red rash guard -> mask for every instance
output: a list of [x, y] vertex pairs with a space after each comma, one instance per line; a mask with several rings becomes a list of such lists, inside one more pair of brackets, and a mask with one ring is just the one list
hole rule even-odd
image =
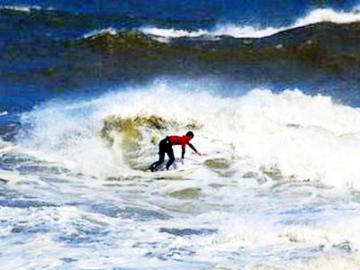
[[172, 145], [181, 145], [183, 149], [184, 149], [187, 144], [189, 144], [189, 140], [190, 138], [186, 136], [168, 136], [168, 139]]

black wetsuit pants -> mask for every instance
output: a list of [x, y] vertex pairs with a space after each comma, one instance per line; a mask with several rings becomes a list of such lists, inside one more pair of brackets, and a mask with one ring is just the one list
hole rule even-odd
[[151, 165], [150, 168], [151, 171], [155, 171], [159, 165], [160, 166], [164, 161], [165, 155], [165, 153], [168, 155], [169, 159], [166, 165], [166, 169], [170, 169], [169, 168], [175, 160], [174, 153], [172, 147], [172, 145], [168, 138], [164, 138], [166, 139], [161, 140], [159, 144], [159, 160]]

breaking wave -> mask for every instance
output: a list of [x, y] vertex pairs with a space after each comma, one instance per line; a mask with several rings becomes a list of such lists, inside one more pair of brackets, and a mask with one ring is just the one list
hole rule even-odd
[[328, 96], [309, 96], [296, 89], [277, 94], [265, 89], [255, 89], [242, 96], [227, 98], [218, 96], [215, 89], [206, 88], [193, 82], [183, 84], [164, 81], [159, 81], [147, 86], [112, 92], [99, 98], [78, 103], [66, 102], [48, 103], [23, 116], [23, 122], [33, 126], [29, 136], [18, 140], [22, 147], [44, 159], [59, 162], [70, 169], [99, 177], [105, 177], [137, 171], [146, 168], [157, 156], [157, 142], [168, 134], [181, 134], [192, 128], [196, 135], [193, 143], [208, 155], [196, 161], [205, 173], [228, 172], [245, 175], [251, 171], [260, 177], [272, 181], [302, 181], [319, 182], [329, 186], [360, 188], [360, 179], [358, 173], [358, 161], [360, 157], [357, 150], [360, 145], [360, 113], [358, 109], [334, 103]]

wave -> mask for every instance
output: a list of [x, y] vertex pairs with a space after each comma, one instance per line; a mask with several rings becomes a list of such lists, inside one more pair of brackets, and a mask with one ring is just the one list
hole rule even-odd
[[[358, 34], [360, 23], [346, 24], [321, 23], [294, 29], [279, 33], [270, 37], [258, 39], [241, 39], [223, 36], [214, 39], [189, 37], [169, 40], [165, 43], [156, 36], [135, 32], [121, 32], [115, 33], [113, 28], [105, 31], [99, 31], [78, 42], [82, 47], [105, 57], [104, 66], [109, 65], [112, 73], [120, 77], [121, 72], [136, 71], [136, 75], [153, 76], [172, 74], [179, 74], [183, 76], [205, 76], [213, 74], [241, 80], [248, 83], [259, 82], [258, 85], [264, 82], [279, 83], [298, 82], [303, 84], [315, 79], [315, 84], [325, 86], [329, 81], [329, 75], [335, 83], [338, 79], [356, 84], [360, 56], [359, 51], [359, 38]], [[111, 61], [105, 55], [111, 55]], [[122, 59], [116, 62], [112, 59]], [[258, 70], [263, 70], [260, 76]], [[88, 74], [93, 70], [91, 61], [91, 69]], [[287, 76], [283, 76], [285, 69]]]
[[[271, 27], [263, 29], [257, 29], [252, 26], [248, 26], [240, 27], [234, 24], [229, 23], [227, 24], [220, 24], [216, 26], [211, 30], [201, 29], [194, 31], [190, 31], [181, 29], [167, 28], [159, 28], [152, 26], [144, 26], [139, 28], [138, 32], [151, 36], [155, 39], [166, 43], [169, 40], [166, 38], [178, 38], [187, 37], [191, 38], [202, 37], [207, 37], [232, 36], [238, 38], [260, 38], [273, 35], [281, 31], [287, 30], [284, 28], [280, 29]], [[111, 28], [98, 29], [85, 34], [81, 37], [86, 39], [91, 38], [95, 38], [105, 34], [109, 34], [114, 36], [123, 32], [122, 30], [118, 30], [110, 27]]]
[[269, 27], [261, 28], [248, 25], [242, 26], [232, 23], [221, 23], [209, 30], [201, 29], [194, 31], [190, 31], [182, 29], [168, 28], [160, 28], [152, 26], [145, 26], [140, 28], [140, 31], [147, 34], [169, 38], [189, 37], [212, 36], [231, 36], [237, 38], [261, 38], [273, 35], [283, 31], [306, 26], [308, 25], [325, 22], [329, 22], [339, 24], [346, 24], [360, 21], [360, 13], [356, 7], [352, 11], [348, 12], [336, 11], [328, 8], [326, 9], [317, 9], [312, 11], [302, 18], [297, 19], [292, 25], [277, 28], [275, 27]]
[[288, 90], [278, 94], [265, 89], [255, 89], [242, 96], [226, 98], [211, 94], [214, 89], [192, 82], [177, 83], [169, 81], [159, 81], [147, 86], [122, 89], [93, 100], [74, 103], [54, 102], [48, 103], [23, 116], [23, 123], [29, 123], [33, 128], [26, 137], [17, 139], [22, 149], [29, 149], [45, 160], [55, 161], [72, 170], [100, 177], [126, 175], [150, 164], [157, 158], [157, 141], [168, 134], [184, 134], [189, 128], [195, 131], [194, 145], [202, 152], [207, 153], [203, 160], [198, 160], [204, 174], [218, 173], [227, 177], [232, 175], [238, 179], [250, 172], [257, 177], [271, 181], [308, 181], [338, 187], [360, 188], [360, 179], [358, 173], [358, 161], [360, 157], [357, 149], [360, 145], [360, 110], [334, 103], [328, 96], [307, 96], [299, 90]]
[[3, 111], [1, 112], [0, 110], [0, 116], [5, 116], [9, 113], [7, 111]]
[[[352, 90], [357, 84], [357, 76], [359, 68], [359, 38], [358, 31], [360, 23], [342, 24], [323, 22], [277, 33], [278, 28], [266, 28], [259, 32], [254, 31], [253, 27], [239, 27], [232, 25], [219, 25], [215, 31], [216, 36], [203, 37], [207, 30], [175, 32], [176, 36], [186, 36], [182, 38], [168, 39], [173, 33], [153, 33], [154, 35], [136, 31], [136, 25], [141, 25], [142, 20], [121, 17], [126, 21], [130, 20], [127, 28], [114, 23], [105, 23], [92, 31], [92, 16], [86, 17], [82, 14], [50, 12], [44, 16], [37, 14], [44, 30], [29, 35], [28, 29], [22, 28], [19, 38], [11, 34], [2, 41], [4, 61], [6, 69], [1, 78], [6, 81], [11, 80], [24, 81], [25, 77], [34, 84], [51, 84], [49, 88], [58, 89], [82, 87], [99, 83], [119, 82], [131, 80], [135, 77], [147, 80], [166, 75], [197, 76], [219, 75], [233, 79], [239, 78], [245, 83], [257, 85], [278, 83], [297, 86], [303, 83], [307, 85], [314, 84], [323, 86], [329, 83], [329, 75], [335, 82], [346, 81]], [[294, 24], [298, 26], [315, 21], [330, 20], [346, 22], [342, 19], [342, 13], [326, 9], [314, 11]], [[235, 38], [231, 35], [239, 29], [243, 32], [237, 36], [254, 36], [261, 37], [276, 33], [270, 37], [253, 39]], [[23, 68], [14, 70], [12, 63], [15, 60], [25, 64]], [[36, 67], [27, 63], [32, 63], [35, 59], [47, 64]], [[76, 26], [76, 31], [59, 31], [59, 27], [63, 29], [73, 29], [68, 24]], [[89, 26], [79, 31], [79, 23]], [[30, 18], [30, 22], [34, 20], [31, 15], [24, 15]], [[217, 36], [226, 32], [229, 36]], [[116, 15], [112, 20], [121, 20]], [[347, 22], [355, 19], [348, 17]], [[32, 51], [31, 56], [25, 51]], [[262, 70], [260, 77], [257, 70]], [[39, 83], [39, 79], [47, 82]], [[101, 22], [103, 17], [97, 17]], [[98, 63], [96, 69], [93, 63]], [[65, 59], [62, 55], [69, 55]], [[286, 76], [282, 75], [286, 69]], [[22, 42], [25, 37], [27, 42]], [[326, 19], [326, 13], [330, 19]]]

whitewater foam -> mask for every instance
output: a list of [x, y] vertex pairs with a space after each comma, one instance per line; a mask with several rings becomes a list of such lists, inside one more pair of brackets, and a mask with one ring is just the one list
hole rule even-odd
[[168, 38], [192, 37], [196, 37], [205, 36], [211, 38], [225, 35], [226, 36], [232, 36], [238, 38], [259, 38], [272, 35], [286, 29], [280, 29], [271, 27], [263, 29], [258, 29], [252, 26], [243, 26], [243, 27], [230, 23], [222, 24], [216, 25], [213, 29], [209, 30], [202, 29], [195, 31], [190, 31], [172, 28], [168, 29], [153, 27], [149, 26], [140, 28], [140, 31], [146, 34]]
[[296, 27], [300, 27], [312, 24], [323, 22], [330, 22], [340, 24], [345, 24], [349, 23], [358, 22], [360, 21], [360, 14], [354, 9], [350, 12], [343, 12], [335, 11], [331, 9], [318, 9], [311, 12], [306, 16], [297, 20], [292, 28]]
[[329, 22], [339, 24], [346, 24], [360, 21], [360, 14], [355, 6], [355, 8], [349, 12], [337, 11], [327, 8], [314, 10], [310, 12], [302, 18], [297, 19], [292, 25], [281, 27], [267, 27], [263, 28], [246, 25], [239, 25], [232, 23], [220, 23], [210, 30], [202, 29], [194, 31], [188, 31], [183, 29], [165, 28], [160, 28], [152, 26], [145, 26], [139, 29], [144, 33], [168, 38], [191, 37], [207, 36], [212, 37], [225, 35], [237, 38], [260, 38], [270, 36], [283, 31], [313, 24], [324, 22]]
[[170, 124], [163, 130], [154, 130], [140, 126], [138, 131], [141, 136], [137, 141], [137, 147], [134, 153], [126, 153], [136, 159], [137, 163], [144, 166], [156, 158], [156, 141], [170, 133], [184, 133], [188, 124], [197, 123], [195, 143], [201, 152], [206, 152], [209, 160], [223, 159], [231, 163], [232, 168], [240, 167], [243, 159], [253, 166], [254, 170], [262, 172], [268, 179], [296, 180], [321, 182], [327, 185], [360, 189], [360, 181], [358, 173], [358, 161], [360, 157], [357, 149], [360, 144], [360, 113], [358, 109], [334, 103], [331, 98], [319, 95], [315, 96], [304, 95], [300, 90], [288, 90], [276, 95], [268, 90], [255, 89], [243, 96], [228, 98], [220, 97], [204, 91], [187, 92], [186, 84], [177, 86], [169, 82], [160, 81], [148, 86], [133, 88], [129, 91], [112, 92], [99, 98], [74, 104], [49, 103], [23, 116], [23, 121], [30, 122], [34, 128], [31, 135], [18, 141], [24, 147], [40, 154], [47, 160], [59, 161], [71, 169], [98, 176], [109, 176], [124, 173], [130, 169], [124, 158], [124, 151], [131, 151], [121, 143], [124, 134], [114, 129], [111, 134], [118, 142], [109, 147], [100, 134], [105, 119], [112, 115], [124, 119], [134, 119], [156, 115]]

